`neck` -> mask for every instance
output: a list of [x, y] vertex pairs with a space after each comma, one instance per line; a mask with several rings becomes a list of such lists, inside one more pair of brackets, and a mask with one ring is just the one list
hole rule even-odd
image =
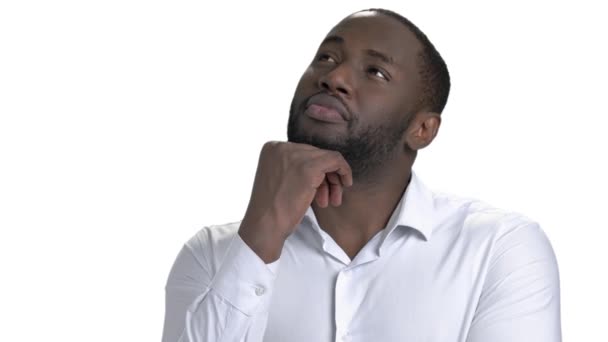
[[402, 196], [408, 184], [411, 174], [411, 168], [413, 161], [401, 160], [382, 167], [385, 172], [378, 172], [367, 181], [355, 180], [353, 186], [343, 189], [342, 204], [337, 207], [329, 206], [323, 209], [313, 202], [312, 207], [320, 227], [330, 235], [351, 257], [377, 233], [385, 227]]

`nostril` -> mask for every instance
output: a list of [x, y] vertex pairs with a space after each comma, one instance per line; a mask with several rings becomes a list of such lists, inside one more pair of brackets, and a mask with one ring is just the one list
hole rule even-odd
[[337, 90], [342, 93], [346, 95], [348, 95], [348, 91], [345, 88], [339, 87], [338, 86]]

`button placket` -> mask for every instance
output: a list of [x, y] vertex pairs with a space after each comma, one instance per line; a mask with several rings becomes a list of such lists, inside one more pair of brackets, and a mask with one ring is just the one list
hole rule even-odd
[[344, 341], [348, 339], [348, 325], [351, 319], [350, 304], [348, 301], [349, 296], [348, 293], [350, 274], [348, 270], [342, 270], [337, 276], [335, 288], [335, 322], [336, 326], [335, 337], [335, 341], [338, 342]]

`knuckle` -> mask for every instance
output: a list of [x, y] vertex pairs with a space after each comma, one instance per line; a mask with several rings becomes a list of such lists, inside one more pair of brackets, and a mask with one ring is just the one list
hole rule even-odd
[[281, 142], [277, 141], [269, 141], [265, 143], [264, 144], [262, 148], [262, 153], [269, 153], [276, 150], [280, 148], [281, 144]]
[[341, 161], [345, 161], [344, 157], [343, 156], [340, 152], [336, 151], [333, 151], [333, 155], [335, 158], [340, 160]]
[[269, 149], [267, 148], [274, 148], [272, 147], [276, 146], [277, 142], [275, 141], [267, 141], [263, 146], [263, 148]]
[[264, 144], [261, 149], [262, 153], [268, 151], [271, 147], [272, 149], [272, 142], [269, 141], [269, 142], [264, 143]]

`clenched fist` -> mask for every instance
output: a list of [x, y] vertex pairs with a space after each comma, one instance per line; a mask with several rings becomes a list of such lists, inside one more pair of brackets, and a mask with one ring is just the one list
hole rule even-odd
[[339, 206], [342, 201], [343, 187], [352, 185], [353, 181], [351, 168], [339, 152], [321, 149], [310, 145], [286, 142], [267, 142], [262, 148], [249, 204], [239, 230], [239, 235], [267, 264], [279, 258], [284, 242], [302, 219], [314, 199], [320, 207]]

